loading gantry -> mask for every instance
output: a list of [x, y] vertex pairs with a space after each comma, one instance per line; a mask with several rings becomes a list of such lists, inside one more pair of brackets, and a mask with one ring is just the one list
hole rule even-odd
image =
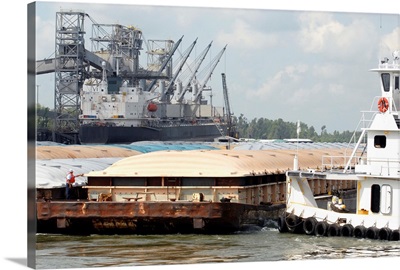
[[[116, 86], [124, 80], [128, 80], [137, 85], [141, 79], [154, 81], [158, 79], [170, 79], [171, 75], [172, 59], [173, 50], [177, 48], [172, 40], [165, 41], [166, 48], [161, 48], [154, 61], [160, 62], [160, 68], [156, 70], [147, 70], [140, 67], [139, 62], [139, 57], [143, 42], [142, 31], [132, 26], [125, 26], [117, 24], [97, 24], [86, 12], [71, 10], [62, 10], [56, 13], [55, 46], [55, 57], [51, 59], [37, 60], [36, 65], [36, 74], [39, 75], [54, 72], [55, 76], [54, 114], [51, 135], [51, 141], [72, 144], [79, 144], [78, 132], [80, 123], [79, 117], [81, 102], [80, 92], [86, 79], [91, 78], [101, 78], [104, 68], [108, 78], [112, 79]], [[91, 52], [85, 48], [85, 29], [84, 24], [86, 16], [92, 23]]]

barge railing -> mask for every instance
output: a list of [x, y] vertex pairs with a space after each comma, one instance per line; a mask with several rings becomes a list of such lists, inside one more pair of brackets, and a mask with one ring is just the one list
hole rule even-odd
[[[122, 202], [127, 201], [136, 201], [140, 202], [147, 201], [187, 201], [232, 202], [256, 205], [263, 204], [280, 204], [286, 202], [286, 182], [276, 182], [272, 183], [244, 186], [176, 186], [172, 189], [166, 186], [163, 187], [159, 186], [84, 186], [83, 188], [88, 189], [88, 199], [92, 201], [101, 201], [99, 198], [105, 195], [112, 201]], [[324, 179], [309, 179], [310, 186], [313, 191], [315, 196], [326, 194], [335, 190], [350, 190], [356, 188], [355, 181], [337, 180], [328, 182]]]

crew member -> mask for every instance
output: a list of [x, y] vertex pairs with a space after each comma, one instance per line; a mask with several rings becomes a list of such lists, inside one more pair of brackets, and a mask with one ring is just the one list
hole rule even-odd
[[74, 175], [72, 168], [67, 175], [66, 178], [66, 199], [72, 199], [73, 191], [73, 183], [75, 183], [75, 177], [79, 177], [85, 175], [83, 174]]

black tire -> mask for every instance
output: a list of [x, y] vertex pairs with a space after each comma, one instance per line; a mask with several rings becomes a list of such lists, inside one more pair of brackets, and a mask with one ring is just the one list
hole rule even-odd
[[315, 228], [318, 221], [313, 217], [308, 217], [310, 218], [305, 219], [303, 223], [303, 231], [308, 235], [314, 235], [315, 233]]
[[399, 241], [400, 239], [400, 234], [399, 230], [393, 230], [390, 237], [390, 241]]
[[366, 232], [366, 238], [371, 239], [378, 239], [379, 235], [379, 229], [375, 227], [369, 227]]
[[286, 213], [282, 214], [278, 219], [278, 230], [280, 233], [284, 233], [288, 232], [288, 228], [286, 222]]
[[321, 221], [317, 222], [317, 223], [315, 227], [315, 235], [318, 236], [325, 236], [327, 235], [328, 225], [325, 221]]
[[296, 228], [298, 227], [299, 223], [299, 219], [296, 215], [290, 214], [290, 215], [286, 217], [286, 224], [289, 232], [294, 233], [296, 232]]
[[390, 240], [391, 234], [392, 234], [392, 230], [390, 228], [384, 227], [385, 228], [381, 228], [378, 233], [378, 238], [381, 240]]
[[334, 223], [335, 224], [330, 224], [329, 227], [328, 225], [327, 236], [331, 237], [340, 236], [340, 226], [338, 224]]
[[340, 231], [340, 235], [344, 237], [353, 237], [354, 233], [354, 226], [350, 224], [346, 224], [342, 226]]
[[359, 225], [354, 228], [354, 237], [359, 238], [365, 238], [367, 229], [363, 225]]

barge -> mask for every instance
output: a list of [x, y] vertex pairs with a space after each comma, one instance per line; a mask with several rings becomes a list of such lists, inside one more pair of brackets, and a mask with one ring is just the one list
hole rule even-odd
[[[295, 153], [291, 150], [194, 150], [181, 151], [167, 150], [147, 153], [124, 158], [101, 170], [85, 172], [85, 184], [77, 187], [77, 197], [70, 201], [60, 196], [56, 197], [50, 194], [59, 194], [54, 189], [50, 192], [38, 192], [37, 205], [37, 231], [43, 233], [83, 234], [117, 234], [178, 233], [232, 233], [236, 231], [244, 230], [250, 226], [262, 227], [268, 219], [277, 220], [285, 209], [286, 193], [285, 172], [291, 167]], [[317, 168], [320, 164], [321, 157], [327, 150], [303, 149], [297, 152], [302, 161], [304, 168]], [[315, 194], [324, 194], [328, 191], [323, 181], [315, 180]], [[344, 190], [352, 190], [356, 187], [338, 180], [336, 184]], [[331, 153], [342, 154], [344, 149], [331, 149]], [[340, 166], [339, 162], [327, 166]]]

